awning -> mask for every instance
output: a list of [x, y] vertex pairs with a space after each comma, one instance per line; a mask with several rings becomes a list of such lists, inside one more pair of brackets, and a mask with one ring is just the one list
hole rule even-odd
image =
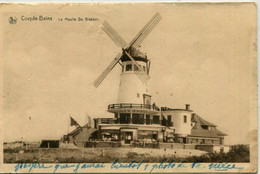
[[138, 134], [145, 135], [154, 134], [158, 134], [158, 131], [139, 131]]
[[136, 129], [122, 129], [119, 131], [124, 132], [133, 132], [138, 130]]

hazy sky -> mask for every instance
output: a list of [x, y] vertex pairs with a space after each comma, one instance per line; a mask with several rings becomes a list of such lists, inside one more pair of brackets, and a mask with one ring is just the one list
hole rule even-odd
[[[14, 10], [12, 5], [4, 13], [4, 39], [3, 45], [4, 65], [3, 74], [4, 80], [3, 107], [4, 141], [23, 140], [59, 139], [68, 131], [69, 115], [73, 116], [80, 124], [84, 124], [86, 112], [93, 117], [111, 117], [112, 115], [106, 112], [108, 104], [116, 103], [119, 82], [120, 66], [116, 66], [99, 87], [95, 88], [92, 84], [97, 77], [108, 65], [120, 50], [113, 42], [99, 27], [105, 19], [109, 22], [128, 43], [157, 11], [161, 14], [162, 20], [142, 44], [141, 51], [146, 52], [151, 61], [150, 82], [150, 89], [153, 101], [159, 106], [165, 106], [175, 108], [184, 108], [184, 104], [191, 103], [191, 109], [206, 120], [217, 125], [219, 129], [229, 135], [226, 139], [226, 144], [241, 143], [248, 143], [250, 122], [252, 102], [252, 95], [257, 93], [254, 89], [256, 85], [256, 59], [255, 55], [256, 43], [256, 7], [251, 4], [229, 4], [223, 5], [205, 4], [164, 4], [139, 5], [135, 4], [114, 5], [110, 4], [105, 5], [65, 6], [21, 6], [18, 10]], [[21, 21], [21, 16], [30, 17], [39, 15], [52, 17], [53, 21]], [[94, 22], [86, 21], [58, 21], [57, 17], [62, 18], [94, 17], [100, 19]], [[9, 16], [15, 16], [18, 20], [17, 24], [11, 25], [7, 22]]]

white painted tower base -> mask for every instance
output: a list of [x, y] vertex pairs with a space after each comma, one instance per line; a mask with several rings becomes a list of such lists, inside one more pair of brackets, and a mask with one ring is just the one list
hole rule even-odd
[[[142, 75], [135, 74], [138, 72], [134, 72], [135, 68], [131, 61], [125, 61], [127, 62], [123, 62], [123, 69], [121, 74], [120, 77], [119, 91], [118, 98], [118, 103], [123, 103], [142, 104], [151, 104], [151, 101], [148, 89], [147, 82], [146, 80], [140, 80], [140, 76]], [[147, 71], [146, 63], [141, 61], [138, 61], [139, 66], [140, 65]]]

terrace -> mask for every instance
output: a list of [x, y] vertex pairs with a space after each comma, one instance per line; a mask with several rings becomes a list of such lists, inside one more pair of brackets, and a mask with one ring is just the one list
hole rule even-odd
[[155, 116], [151, 117], [148, 115], [147, 114], [145, 118], [144, 115], [140, 114], [134, 114], [133, 113], [132, 118], [130, 114], [121, 114], [120, 118], [116, 117], [117, 118], [99, 118], [98, 124], [134, 124], [151, 125], [155, 124], [157, 125], [161, 125], [160, 115], [156, 115]]
[[129, 109], [144, 110], [159, 111], [161, 110], [156, 106], [154, 105], [145, 104], [141, 104], [125, 103], [121, 103], [119, 104], [112, 104], [108, 105], [108, 111], [119, 110]]
[[132, 116], [131, 118], [131, 114], [127, 114], [123, 113], [122, 115], [121, 113], [119, 118], [119, 114], [116, 114], [115, 118], [99, 118], [98, 121], [99, 124], [132, 124], [149, 125], [160, 125], [169, 127], [173, 127], [174, 125], [172, 124], [174, 123], [169, 120], [161, 120], [159, 115], [145, 115], [145, 116], [142, 114], [132, 114]]

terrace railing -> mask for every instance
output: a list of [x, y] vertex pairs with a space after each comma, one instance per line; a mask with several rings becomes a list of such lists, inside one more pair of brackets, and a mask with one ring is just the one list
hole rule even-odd
[[125, 103], [121, 103], [119, 104], [112, 104], [108, 105], [108, 109], [119, 109], [128, 108], [141, 109], [145, 109], [157, 111], [160, 111], [160, 109], [156, 106], [155, 105], [141, 104]]

